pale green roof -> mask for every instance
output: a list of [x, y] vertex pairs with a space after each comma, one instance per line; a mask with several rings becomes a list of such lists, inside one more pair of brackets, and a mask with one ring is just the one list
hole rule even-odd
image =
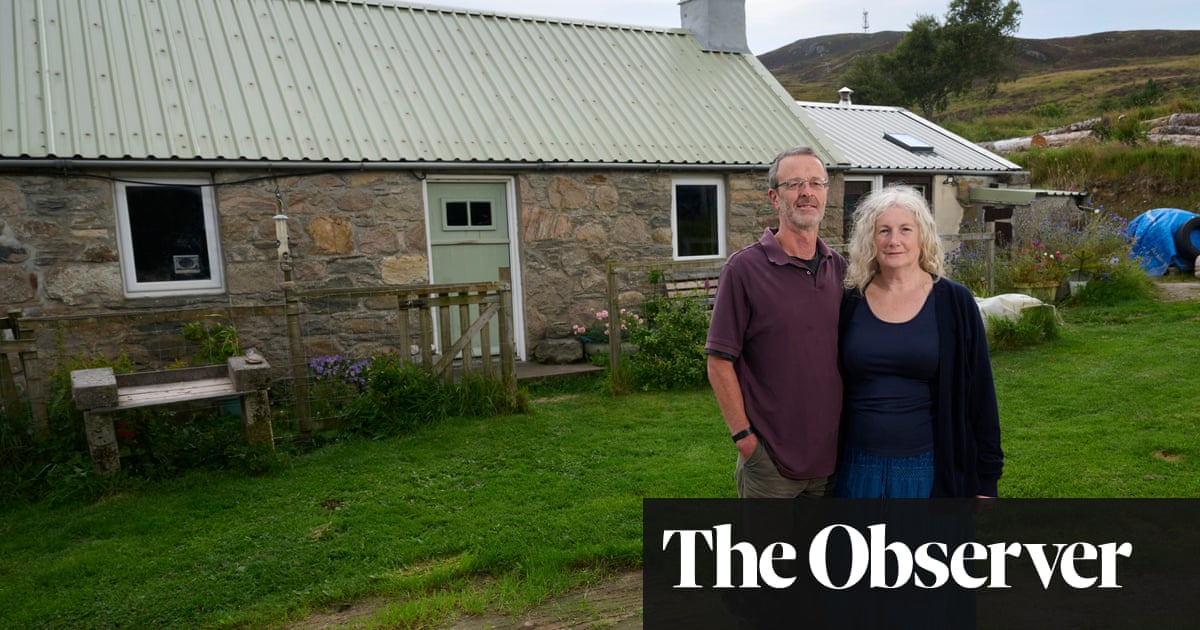
[[[809, 120], [808, 128], [827, 140], [822, 143], [833, 151], [826, 156], [830, 161], [851, 169], [873, 171], [926, 171], [948, 173], [999, 173], [1021, 171], [1022, 167], [971, 142], [901, 107], [809, 102], [799, 102], [798, 106]], [[929, 150], [913, 150], [887, 138], [902, 135], [924, 143]]]
[[756, 165], [766, 163], [784, 146], [813, 143], [787, 93], [752, 54], [706, 53], [688, 31], [502, 15], [430, 6], [315, 0], [0, 0], [0, 41], [5, 41], [6, 61], [0, 65], [0, 158], [149, 158], [277, 160], [707, 164]]

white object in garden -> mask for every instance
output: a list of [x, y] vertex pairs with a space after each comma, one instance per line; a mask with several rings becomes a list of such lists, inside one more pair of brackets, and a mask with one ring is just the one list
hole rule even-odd
[[976, 302], [979, 307], [986, 325], [989, 317], [1016, 320], [1020, 317], [1021, 312], [1027, 308], [1038, 306], [1042, 306], [1044, 302], [1028, 295], [1017, 293], [1008, 293], [986, 298], [976, 298]]

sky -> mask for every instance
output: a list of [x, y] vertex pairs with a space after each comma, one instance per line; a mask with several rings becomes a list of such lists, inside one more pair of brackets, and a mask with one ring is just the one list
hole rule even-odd
[[[865, 11], [870, 32], [903, 31], [920, 15], [932, 15], [942, 20], [951, 0], [860, 0], [854, 3], [835, 0], [746, 0], [748, 42], [752, 53], [760, 55], [799, 40], [824, 35], [862, 32]], [[1135, 2], [1108, 0], [1028, 0], [1020, 2], [1023, 11], [1018, 38], [1046, 39], [1120, 30], [1200, 30], [1200, 3], [1195, 0], [1142, 0]], [[421, 4], [458, 7], [510, 14], [531, 15], [643, 26], [674, 28], [680, 26], [678, 0], [417, 0]]]

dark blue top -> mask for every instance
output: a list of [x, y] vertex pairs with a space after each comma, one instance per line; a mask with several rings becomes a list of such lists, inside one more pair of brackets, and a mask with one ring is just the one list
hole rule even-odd
[[[997, 483], [1002, 474], [1004, 464], [998, 409], [983, 321], [974, 297], [966, 287], [943, 276], [935, 281], [932, 292], [939, 340], [939, 367], [934, 386], [934, 451], [935, 479], [932, 497], [973, 497], [977, 495], [997, 496]], [[847, 290], [842, 306], [839, 328], [843, 336], [855, 306], [863, 298], [858, 290]]]
[[858, 300], [843, 339], [842, 369], [846, 396], [847, 441], [853, 447], [874, 455], [897, 457], [910, 456], [932, 450], [934, 442], [933, 420], [934, 400], [932, 387], [937, 374], [939, 354], [938, 331], [932, 292], [916, 316], [907, 322], [893, 323], [882, 321], [873, 314], [865, 300]]

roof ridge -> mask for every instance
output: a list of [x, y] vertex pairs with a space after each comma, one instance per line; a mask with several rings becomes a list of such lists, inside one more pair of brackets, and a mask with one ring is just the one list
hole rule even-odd
[[318, 2], [329, 2], [387, 7], [420, 11], [494, 17], [523, 21], [617, 29], [650, 32], [654, 33], [689, 34], [683, 27], [663, 27], [599, 21], [579, 18], [546, 16], [540, 15], [441, 5], [401, 0], [311, 0]]

